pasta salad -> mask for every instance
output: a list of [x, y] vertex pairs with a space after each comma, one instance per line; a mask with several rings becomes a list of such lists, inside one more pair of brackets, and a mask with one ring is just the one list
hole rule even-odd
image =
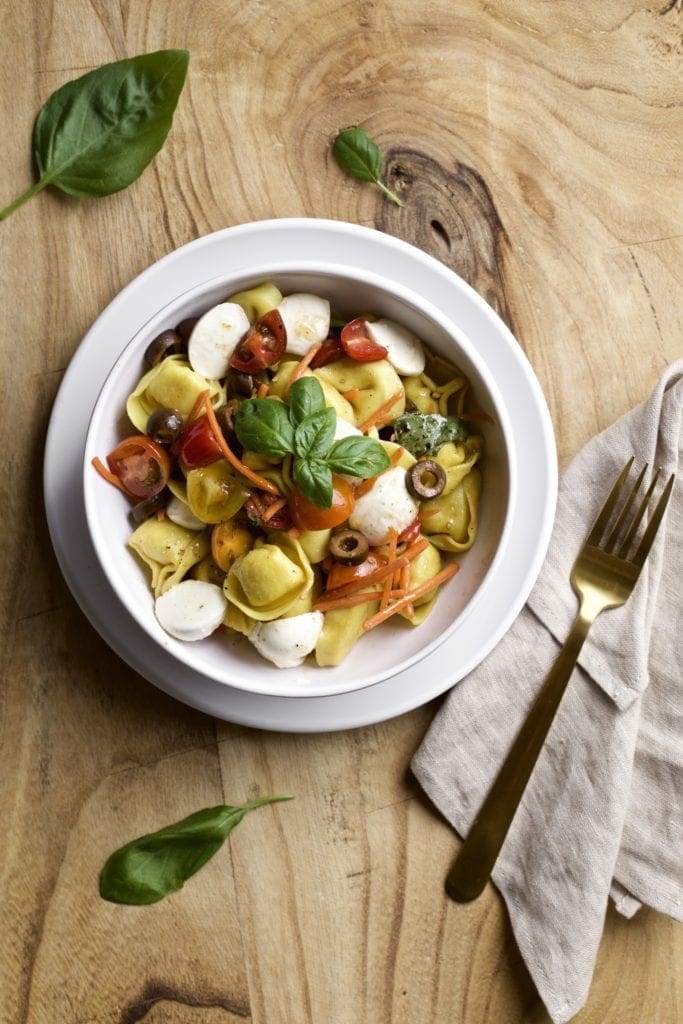
[[326, 297], [305, 293], [283, 294], [268, 281], [236, 295], [158, 335], [145, 350], [145, 370], [125, 404], [134, 431], [93, 467], [129, 498], [134, 529], [127, 544], [149, 573], [157, 620], [168, 634], [185, 641], [198, 641], [219, 630], [245, 636], [262, 656], [280, 668], [296, 667], [311, 655], [319, 667], [338, 665], [365, 633], [389, 620], [406, 628], [420, 626], [433, 607], [439, 588], [458, 571], [457, 554], [471, 548], [477, 533], [483, 440], [475, 424], [490, 417], [472, 407], [467, 378], [401, 324], [366, 312], [348, 319], [335, 316]]

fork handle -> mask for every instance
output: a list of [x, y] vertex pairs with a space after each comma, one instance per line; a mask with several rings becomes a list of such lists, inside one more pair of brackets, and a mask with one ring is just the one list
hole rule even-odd
[[566, 688], [579, 654], [595, 616], [595, 611], [582, 605], [572, 628], [490, 790], [462, 845], [446, 879], [446, 891], [456, 902], [470, 902], [482, 892], [490, 876]]

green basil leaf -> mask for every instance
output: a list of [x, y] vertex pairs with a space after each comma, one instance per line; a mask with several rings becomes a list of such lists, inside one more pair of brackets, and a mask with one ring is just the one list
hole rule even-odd
[[287, 407], [282, 402], [272, 399], [249, 399], [239, 406], [235, 420], [235, 432], [238, 439], [246, 450], [257, 452], [271, 457], [280, 458], [294, 450], [294, 429], [290, 421]]
[[124, 188], [137, 178], [161, 148], [171, 127], [173, 115], [185, 80], [189, 58], [187, 50], [165, 50], [107, 64], [65, 84], [51, 96], [38, 115], [33, 132], [34, 155], [41, 180], [75, 196], [104, 196]]
[[231, 831], [249, 811], [266, 804], [291, 799], [287, 794], [259, 798], [240, 806], [221, 805], [201, 810], [154, 833], [135, 839], [114, 852], [107, 860], [100, 874], [99, 889], [102, 898], [111, 902], [136, 905], [151, 904], [182, 888], [185, 881], [199, 870], [220, 848]]
[[350, 436], [335, 442], [326, 458], [326, 462], [334, 472], [358, 477], [364, 479], [374, 476], [389, 468], [390, 464], [389, 456], [383, 446], [375, 439], [359, 436]]
[[321, 508], [330, 508], [332, 504], [333, 490], [332, 473], [328, 465], [320, 459], [311, 459], [295, 458], [293, 466], [293, 474], [296, 485], [304, 496], [314, 504]]
[[401, 200], [380, 181], [383, 159], [381, 151], [369, 134], [355, 125], [339, 132], [333, 144], [333, 154], [340, 167], [349, 175], [358, 181], [375, 183], [386, 196], [398, 206], [402, 205]]
[[394, 420], [393, 427], [397, 443], [401, 445], [417, 458], [431, 451], [437, 450], [444, 444], [451, 441], [457, 444], [462, 443], [470, 434], [470, 430], [466, 422], [456, 416], [412, 412], [403, 414]]
[[290, 417], [295, 426], [308, 416], [325, 408], [324, 394], [320, 382], [314, 377], [310, 376], [301, 378], [293, 383], [289, 391]]
[[308, 459], [322, 459], [327, 455], [333, 445], [336, 422], [336, 414], [333, 408], [325, 408], [306, 417], [296, 428], [294, 436], [294, 449], [297, 456]]

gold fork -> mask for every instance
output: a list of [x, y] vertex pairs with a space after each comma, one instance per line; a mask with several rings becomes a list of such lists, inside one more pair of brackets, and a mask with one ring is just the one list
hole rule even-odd
[[628, 515], [644, 480], [647, 466], [641, 470], [605, 541], [603, 536], [615, 510], [633, 464], [632, 457], [623, 469], [598, 515], [572, 569], [571, 584], [579, 599], [579, 611], [570, 633], [505, 760], [447, 876], [446, 891], [456, 902], [467, 902], [480, 895], [490, 876], [566, 688], [591, 625], [601, 611], [623, 605], [631, 594], [650, 550], [670, 497], [675, 477], [670, 477], [655, 508], [653, 515], [633, 555], [627, 557], [656, 485], [660, 470], [655, 475], [629, 525], [625, 530]]

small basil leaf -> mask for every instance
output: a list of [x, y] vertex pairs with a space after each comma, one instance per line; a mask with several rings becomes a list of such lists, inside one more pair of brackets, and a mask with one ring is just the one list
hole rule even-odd
[[320, 383], [316, 378], [312, 377], [303, 377], [293, 383], [289, 391], [290, 417], [295, 426], [308, 416], [325, 408], [324, 394]]
[[383, 192], [386, 196], [398, 206], [402, 205], [401, 200], [380, 181], [383, 158], [380, 148], [364, 130], [358, 127], [350, 127], [339, 132], [333, 144], [333, 154], [340, 167], [349, 175], [359, 181], [375, 183]]
[[164, 50], [107, 64], [63, 85], [48, 100], [37, 117], [33, 135], [35, 160], [41, 180], [75, 196], [105, 196], [124, 188], [138, 177], [164, 144], [187, 72], [189, 57], [187, 50]]
[[273, 399], [251, 399], [244, 402], [239, 406], [235, 420], [235, 432], [238, 439], [245, 449], [278, 458], [283, 457], [294, 450], [294, 430], [289, 419], [288, 409], [283, 403]]
[[295, 458], [293, 466], [293, 474], [296, 485], [304, 496], [311, 502], [321, 508], [330, 508], [332, 504], [333, 490], [332, 473], [328, 465], [323, 460]]
[[333, 444], [336, 424], [336, 414], [333, 408], [325, 408], [308, 416], [297, 426], [294, 436], [294, 449], [297, 456], [308, 459], [312, 458], [321, 459], [326, 456]]
[[135, 839], [114, 852], [107, 860], [100, 874], [99, 889], [102, 898], [111, 902], [135, 905], [151, 904], [182, 888], [185, 881], [194, 874], [218, 851], [229, 834], [248, 811], [266, 804], [291, 799], [288, 795], [277, 795], [255, 799], [242, 806], [221, 805], [201, 810], [154, 833]]
[[336, 441], [325, 459], [333, 472], [355, 476], [364, 479], [374, 476], [388, 469], [390, 465], [390, 459], [384, 447], [377, 441], [371, 438], [356, 436], [352, 436]]

